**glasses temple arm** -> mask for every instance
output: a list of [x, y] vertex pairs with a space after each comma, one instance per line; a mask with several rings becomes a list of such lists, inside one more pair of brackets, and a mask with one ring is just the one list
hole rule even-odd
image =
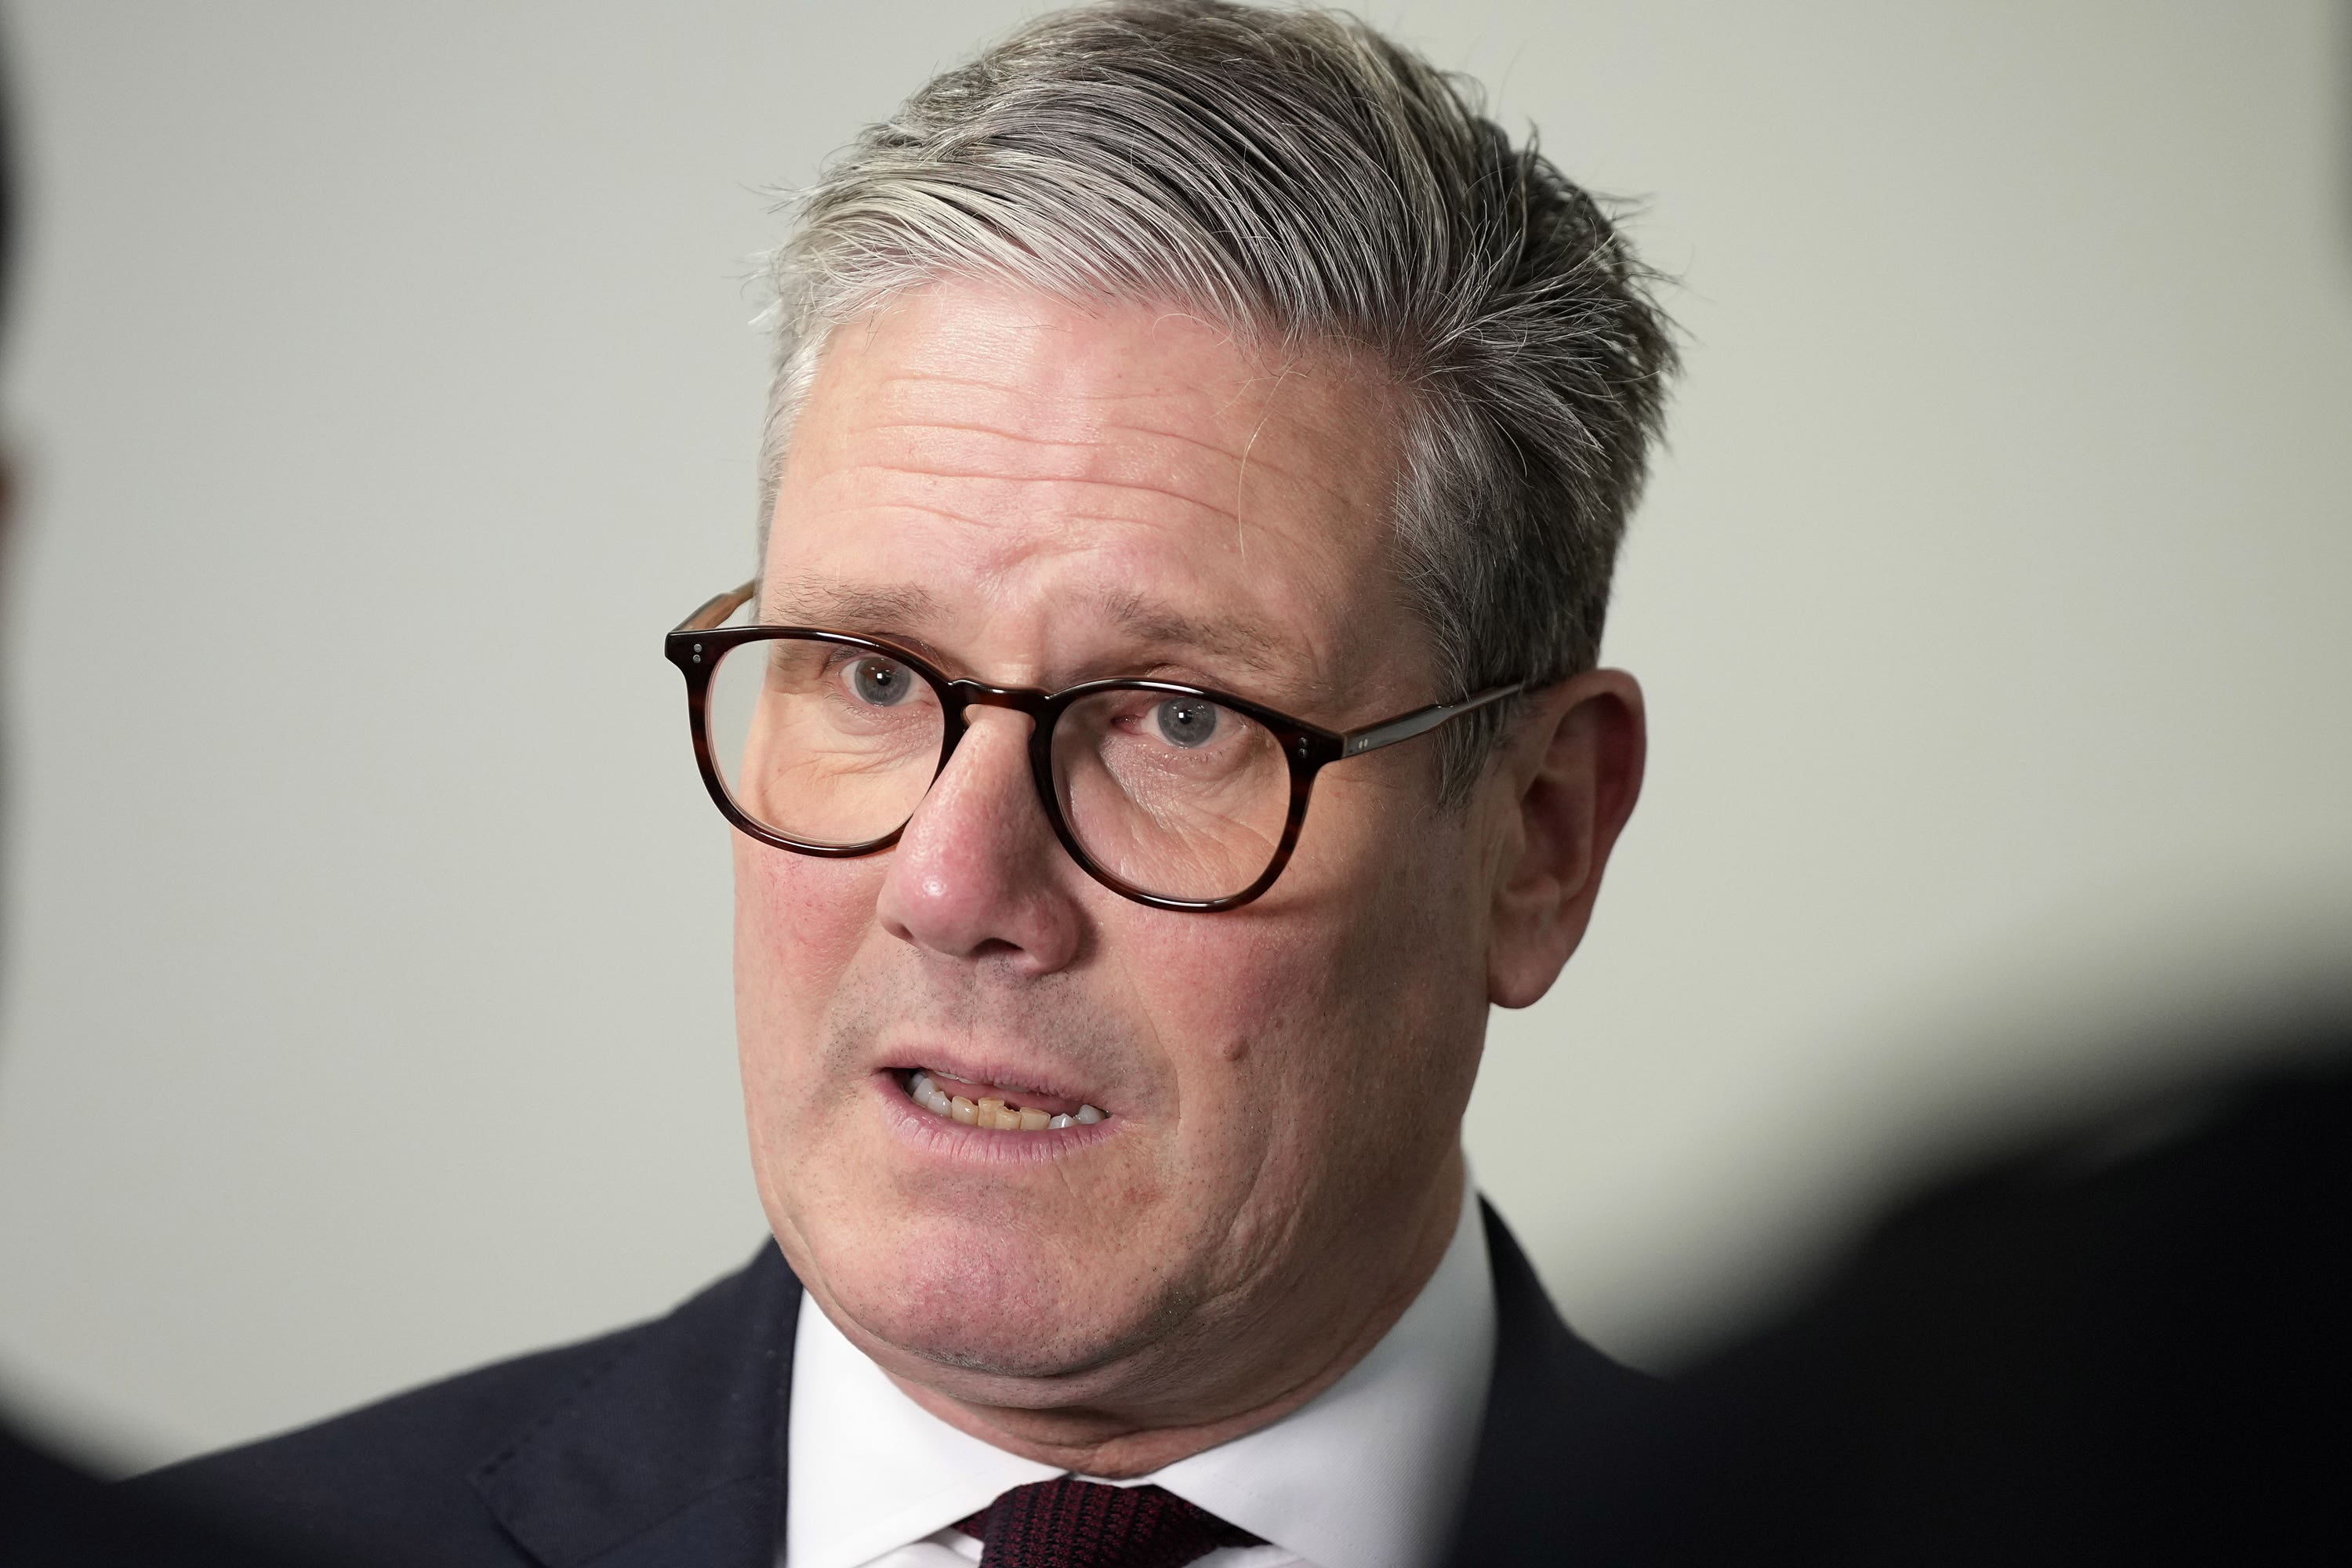
[[673, 634], [714, 629], [722, 624], [756, 593], [759, 581], [755, 578], [734, 590], [715, 596], [705, 603], [676, 627]]
[[1525, 681], [1483, 690], [1453, 704], [1436, 704], [1342, 736], [1342, 757], [1351, 757], [1418, 736], [1463, 715], [1514, 696], [1528, 689]]

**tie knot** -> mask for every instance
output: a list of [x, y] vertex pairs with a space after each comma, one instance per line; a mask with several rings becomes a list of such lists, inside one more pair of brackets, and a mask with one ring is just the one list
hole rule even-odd
[[982, 1568], [1180, 1568], [1219, 1546], [1258, 1544], [1259, 1539], [1157, 1486], [1125, 1488], [1066, 1478], [1013, 1488], [988, 1508], [960, 1522], [956, 1528], [982, 1541]]

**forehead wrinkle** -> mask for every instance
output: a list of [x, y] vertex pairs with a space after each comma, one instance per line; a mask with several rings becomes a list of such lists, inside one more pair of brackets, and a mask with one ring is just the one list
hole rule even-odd
[[1242, 454], [1230, 446], [1180, 432], [1139, 424], [1115, 423], [1104, 426], [1097, 436], [1086, 437], [1031, 435], [988, 423], [943, 418], [865, 421], [858, 426], [859, 435], [914, 431], [948, 431], [996, 437], [1025, 446], [1093, 453], [1103, 451], [1105, 444], [1097, 436], [1124, 433], [1191, 447], [1211, 456], [1239, 463]]
[[[1105, 437], [1126, 434], [1188, 450], [1233, 468], [1237, 490], [1252, 470], [1260, 470], [1291, 487], [1344, 505], [1360, 505], [1354, 474], [1324, 474], [1310, 461], [1303, 465], [1278, 459], [1284, 446], [1295, 446], [1309, 458], [1342, 430], [1333, 430], [1328, 416], [1338, 411], [1349, 431], [1356, 427], [1345, 412], [1319, 408], [1282, 395], [1286, 385], [1312, 385], [1321, 381], [1322, 356], [1294, 356], [1244, 377], [1217, 404], [1213, 437], [1170, 429], [1146, 417], [1119, 417], [1108, 412], [1121, 405], [1143, 405], [1164, 411], [1170, 398], [1200, 389], [1153, 387], [1092, 388], [1062, 383], [1042, 395], [1021, 385], [1013, 366], [1001, 378], [922, 370], [887, 372], [875, 381], [885, 418], [856, 421], [849, 440], [879, 434], [936, 430], [999, 440], [1040, 451], [1066, 450], [1079, 458], [1106, 458], [1121, 467], [1166, 460], [1171, 454], [1122, 451]], [[1024, 433], [964, 403], [930, 416], [923, 391], [982, 391], [1043, 433]], [[1107, 411], [1098, 418], [1055, 418], [1055, 412], [1097, 408]], [[1344, 384], [1329, 384], [1352, 410], [1360, 402]], [[1202, 480], [1222, 489], [1227, 478], [1220, 474]], [[1280, 445], [1264, 439], [1273, 427], [1284, 433]], [[1214, 509], [1231, 520], [1233, 509]]]
[[[1274, 413], [1268, 410], [1250, 431], [1242, 433], [1239, 445], [1230, 446], [1140, 424], [1118, 424], [1106, 427], [1192, 447], [1233, 465], [1237, 482], [1250, 473], [1264, 472], [1289, 485], [1342, 503], [1349, 502], [1347, 477], [1324, 477], [1269, 458], [1259, 435]], [[1310, 437], [1295, 425], [1284, 434], [1296, 442]]]
[[[1094, 419], [1068, 417], [1098, 404], [1119, 401], [1129, 394], [1084, 391], [1066, 384], [1043, 391], [1022, 384], [1013, 374], [999, 377], [965, 375], [920, 369], [889, 372], [875, 377], [869, 396], [887, 414], [917, 423], [952, 426], [978, 412], [984, 415], [994, 405], [1009, 405], [1024, 418], [1059, 426], [1058, 437], [1073, 444], [1083, 443], [1095, 430]], [[935, 418], [930, 411], [944, 402], [950, 405]]]
[[1024, 445], [1050, 448], [1091, 449], [1093, 443], [1078, 438], [1028, 434], [989, 424], [942, 418], [860, 422], [860, 435], [910, 431], [946, 431], [994, 437]]
[[[1180, 447], [1239, 468], [1264, 468], [1285, 479], [1329, 495], [1339, 495], [1342, 485], [1271, 460], [1258, 449], [1269, 427], [1278, 427], [1286, 437], [1310, 447], [1332, 434], [1286, 399], [1278, 402], [1271, 391], [1265, 395], [1265, 405], [1244, 418], [1235, 412], [1251, 394], [1253, 383], [1238, 389], [1217, 408], [1223, 438], [1213, 438], [1156, 424], [1139, 417], [1109, 417], [1078, 435], [1028, 435], [985, 420], [941, 416], [862, 423], [866, 432], [940, 429], [998, 437], [1024, 445], [1097, 453], [1108, 449], [1107, 437], [1125, 435]], [[1125, 391], [1087, 395], [1057, 394], [1064, 402], [1164, 405], [1168, 395], [1158, 391]], [[1276, 383], [1306, 379], [1305, 373], [1286, 369], [1282, 375], [1255, 379]], [[1023, 412], [1036, 413], [1036, 404], [1011, 388], [993, 388], [1023, 401]], [[967, 385], [993, 385], [976, 382], [959, 382]]]
[[877, 375], [874, 383], [877, 391], [896, 390], [904, 387], [951, 386], [981, 389], [1013, 395], [1015, 389], [1001, 379], [959, 375], [941, 370], [912, 369], [888, 372]]
[[[1233, 509], [1168, 486], [1130, 479], [1093, 479], [1055, 474], [1034, 476], [980, 470], [962, 470], [912, 462], [868, 461], [841, 465], [826, 479], [833, 483], [855, 474], [884, 474], [920, 481], [938, 481], [940, 486], [975, 484], [992, 489], [1062, 488], [1077, 492], [1108, 491], [1133, 494], [1152, 494], [1205, 512], [1226, 523], [1236, 520]], [[1110, 510], [1096, 513], [1066, 506], [1055, 509], [1058, 521], [1110, 521], [1128, 523], [1150, 521]], [[972, 513], [918, 501], [895, 500], [887, 504], [952, 517], [982, 527], [985, 521]]]
[[[1255, 495], [1254, 526], [1279, 525], [1308, 496], [1337, 505], [1349, 521], [1359, 521], [1371, 501], [1353, 493], [1355, 475], [1318, 473], [1315, 464], [1286, 460], [1286, 445], [1299, 444], [1304, 433], [1294, 429], [1286, 442], [1232, 445], [1139, 423], [1108, 426], [1108, 432], [1127, 432], [1178, 452], [1101, 441], [1026, 434], [979, 419], [863, 421], [848, 439], [846, 459], [825, 477], [829, 484], [857, 473], [905, 476], [948, 484], [1062, 484], [1111, 488], [1158, 495], [1202, 510], [1221, 523], [1238, 523], [1240, 508]], [[1045, 458], [1064, 453], [1069, 461], [1039, 463], [1045, 472], [1014, 472], [990, 463], [987, 448], [996, 442]], [[971, 447], [960, 463], [948, 454], [926, 455], [919, 440], [876, 440], [877, 437], [907, 437], [940, 431], [969, 439]], [[1213, 461], [1217, 471], [1209, 473], [1201, 462], [1183, 460], [1189, 453]], [[1274, 488], [1248, 483], [1253, 471]]]
[[[1026, 474], [962, 470], [912, 461], [870, 459], [852, 465], [850, 468], [906, 473], [938, 479], [1108, 484], [1161, 494], [1193, 504], [1207, 506], [1227, 517], [1231, 513], [1171, 487], [1121, 474], [1087, 473], [1087, 459], [1141, 458], [1142, 454], [1120, 452], [1097, 440], [1030, 435], [982, 423], [922, 420], [863, 424], [860, 436], [894, 432], [945, 431], [998, 440], [1050, 452], [1067, 452], [1082, 459], [1066, 471]], [[1244, 458], [1215, 444], [1170, 433], [1141, 432], [1168, 441], [1183, 443], [1240, 465]], [[1261, 463], [1279, 477], [1287, 477], [1281, 469]]]
[[[1205, 394], [1205, 387], [1132, 386], [1091, 389], [1065, 384], [1043, 394], [1006, 380], [921, 371], [898, 371], [875, 378], [877, 400], [909, 420], [906, 425], [870, 421], [866, 429], [883, 429], [928, 425], [944, 428], [979, 428], [1013, 437], [1013, 431], [994, 424], [967, 424], [965, 406], [935, 417], [922, 411], [920, 393], [937, 388], [980, 391], [1013, 404], [1022, 415], [1034, 417], [1058, 408], [1107, 408], [1136, 404], [1157, 405]], [[1223, 397], [1212, 399], [1220, 423], [1261, 427], [1270, 417], [1286, 414], [1295, 428], [1309, 434], [1319, 422], [1280, 394], [1286, 384], [1314, 384], [1318, 378], [1294, 361], [1273, 373], [1243, 376]], [[1120, 420], [1114, 416], [1098, 425], [1090, 422], [1062, 435], [1014, 437], [1051, 444], [1087, 445], [1102, 433], [1120, 430], [1191, 446], [1228, 459], [1238, 459], [1238, 447], [1162, 427], [1139, 419]], [[1247, 415], [1236, 412], [1255, 396], [1263, 405]]]

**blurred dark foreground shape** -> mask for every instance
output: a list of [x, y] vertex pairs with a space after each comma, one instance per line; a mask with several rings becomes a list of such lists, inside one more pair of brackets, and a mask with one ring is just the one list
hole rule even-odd
[[1626, 1455], [1627, 1558], [1661, 1563], [1982, 1565], [2352, 1563], [2352, 1031], [2334, 1026], [2261, 1056], [2281, 1065], [2171, 1095], [1992, 1163], [1896, 1211], [1811, 1302], [1689, 1374], [1685, 1425]]
[[125, 1494], [0, 1428], [0, 1568], [294, 1568], [295, 1562], [261, 1543], [261, 1534], [205, 1514], [181, 1512]]

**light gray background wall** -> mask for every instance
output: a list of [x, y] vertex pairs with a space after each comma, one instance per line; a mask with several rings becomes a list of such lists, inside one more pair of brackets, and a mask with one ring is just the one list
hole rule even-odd
[[[693, 778], [660, 631], [746, 568], [762, 363], [747, 258], [774, 235], [760, 189], [802, 180], [854, 127], [1026, 7], [1009, 4], [253, 5], [19, 0], [12, 62], [32, 198], [6, 401], [25, 480], [7, 626], [11, 742], [5, 1046], [0, 1048], [0, 1349], [8, 1384], [127, 1464], [261, 1432], [476, 1361], [655, 1310], [746, 1255], [762, 1234], [742, 1154], [731, 1063], [725, 832]], [[2263, 992], [2350, 952], [2352, 312], [2338, 16], [2320, 3], [1754, 6], [1730, 0], [1381, 4], [1374, 16], [1488, 82], [1575, 175], [1651, 201], [1637, 228], [1691, 337], [1673, 442], [1628, 552], [1609, 652], [1648, 681], [1656, 736], [1652, 783], [1582, 956], [1543, 1005], [1498, 1019], [1470, 1135], [1477, 1165], [1576, 1320], [1624, 1354], [1668, 1359], [1803, 1262], [1874, 1181], [1991, 1111], [2131, 1071], [2209, 983]]]

